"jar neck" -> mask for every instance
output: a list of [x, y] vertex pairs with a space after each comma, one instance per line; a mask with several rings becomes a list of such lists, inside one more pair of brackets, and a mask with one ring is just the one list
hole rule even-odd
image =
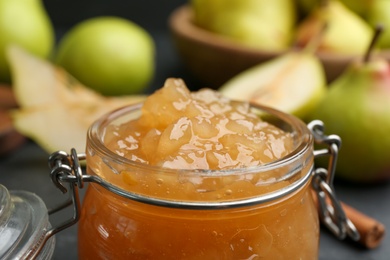
[[145, 164], [117, 154], [109, 149], [105, 143], [104, 138], [108, 131], [114, 127], [139, 117], [140, 105], [126, 107], [116, 111], [102, 118], [90, 127], [88, 132], [86, 153], [87, 165], [87, 174], [94, 178], [85, 178], [96, 182], [118, 195], [141, 202], [168, 207], [191, 208], [220, 208], [239, 206], [269, 201], [290, 193], [302, 186], [309, 180], [313, 166], [313, 137], [305, 124], [296, 118], [278, 111], [269, 108], [253, 106], [253, 111], [274, 126], [290, 134], [293, 138], [292, 152], [282, 158], [265, 164], [224, 170], [217, 170], [171, 169]]
[[[293, 193], [301, 188], [311, 180], [312, 173], [314, 165], [312, 149], [308, 149], [304, 152], [296, 155], [295, 159], [278, 168], [271, 171], [278, 171], [282, 172], [282, 178], [276, 181], [272, 177], [272, 173], [251, 171], [245, 171], [231, 175], [216, 176], [198, 173], [183, 173], [179, 172], [175, 175], [164, 175], [158, 172], [149, 172], [138, 169], [126, 169], [119, 174], [110, 173], [119, 179], [116, 186], [115, 181], [108, 182], [98, 175], [103, 169], [94, 169], [97, 165], [106, 167], [110, 163], [108, 158], [104, 158], [104, 164], [100, 162], [87, 162], [88, 167], [87, 172], [89, 175], [93, 175], [95, 182], [112, 192], [124, 198], [148, 204], [173, 208], [198, 209], [220, 209], [249, 206], [256, 204], [266, 203], [276, 200]], [[124, 178], [131, 178], [133, 182], [128, 187], [122, 186]], [[215, 188], [214, 190], [206, 190], [207, 183], [212, 183]]]

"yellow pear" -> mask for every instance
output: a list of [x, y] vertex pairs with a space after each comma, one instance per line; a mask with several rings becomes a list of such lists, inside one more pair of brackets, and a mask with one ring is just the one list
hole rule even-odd
[[275, 0], [271, 1], [263, 0], [190, 0], [194, 15], [193, 20], [196, 25], [225, 37], [228, 39], [253, 48], [271, 50], [277, 50], [286, 49], [289, 45], [291, 41], [292, 33], [296, 20], [296, 12], [294, 3], [290, 0]]
[[368, 47], [373, 34], [373, 29], [369, 24], [356, 14], [349, 9], [341, 2], [334, 0], [329, 0], [324, 4], [319, 6], [312, 11], [298, 26], [296, 34], [296, 43], [300, 46], [305, 46], [310, 41], [313, 36], [318, 34], [325, 23], [328, 27], [322, 38], [320, 45], [318, 46], [318, 50], [322, 52], [334, 53], [350, 55], [359, 55], [365, 51]]

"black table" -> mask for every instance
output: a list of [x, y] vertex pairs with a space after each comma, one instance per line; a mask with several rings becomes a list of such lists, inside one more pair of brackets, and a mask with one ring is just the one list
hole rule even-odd
[[[43, 199], [49, 208], [54, 207], [66, 198], [51, 182], [47, 162], [48, 154], [32, 141], [28, 141], [16, 151], [4, 157], [0, 157], [0, 183], [4, 185], [10, 190], [27, 190], [35, 193]], [[336, 181], [335, 188], [340, 199], [352, 206], [384, 223], [386, 227], [390, 228], [390, 182], [368, 187], [361, 187]], [[165, 30], [152, 30], [151, 32], [157, 44], [157, 68], [155, 77], [148, 92], [151, 92], [161, 86], [167, 77], [182, 77], [192, 90], [201, 87], [200, 83], [195, 79], [184, 69], [172, 43], [167, 29]], [[387, 235], [379, 248], [368, 250], [347, 241], [340, 241], [333, 237], [326, 229], [322, 228], [320, 240], [320, 254], [319, 259], [324, 260], [370, 259], [381, 260], [390, 259], [390, 239]], [[54, 259], [77, 259], [77, 225], [56, 234], [57, 241]], [[51, 222], [55, 225], [71, 216], [72, 211], [68, 209], [58, 214], [51, 215]], [[82, 198], [85, 189], [80, 192]]]

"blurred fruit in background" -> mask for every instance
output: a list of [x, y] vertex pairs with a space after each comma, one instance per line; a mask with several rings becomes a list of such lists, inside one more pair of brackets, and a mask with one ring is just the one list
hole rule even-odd
[[[390, 26], [387, 21], [390, 16], [390, 9], [384, 7], [388, 0], [364, 0], [360, 1], [344, 0], [292, 0], [283, 8], [281, 4], [284, 1], [269, 1], [265, 4], [280, 5], [275, 20], [270, 19], [272, 12], [268, 12], [268, 7], [256, 9], [254, 1], [188, 0], [187, 4], [172, 12], [169, 24], [172, 32], [174, 43], [185, 65], [191, 73], [205, 85], [216, 89], [238, 73], [290, 51], [302, 48], [322, 25], [324, 23], [328, 23], [328, 33], [324, 37], [323, 42], [316, 52], [324, 67], [328, 84], [336, 79], [346, 68], [350, 62], [358, 58], [368, 45], [373, 33], [374, 26], [379, 22], [385, 25], [386, 30], [381, 41], [385, 41], [386, 34], [390, 32]], [[250, 27], [259, 28], [266, 26], [270, 31], [292, 20], [296, 21], [289, 25], [288, 41], [282, 41], [285, 48], [277, 43], [271, 43], [276, 39], [268, 34], [258, 34], [250, 44], [244, 43], [242, 35], [246, 35]], [[390, 48], [385, 45], [379, 44], [379, 48], [374, 55], [379, 55], [390, 61]], [[225, 19], [220, 18], [223, 22], [217, 23], [220, 29], [215, 29], [214, 20], [218, 21], [216, 17], [230, 17], [231, 24]], [[238, 26], [239, 16], [245, 22], [246, 26]], [[379, 8], [386, 15], [381, 15], [376, 6], [382, 4]], [[257, 1], [258, 6], [264, 1]], [[249, 19], [253, 24], [249, 27]], [[287, 15], [291, 11], [296, 13]], [[282, 19], [285, 15], [289, 19]]]
[[[376, 0], [337, 0], [339, 1], [349, 9], [353, 12], [362, 17], [365, 18], [368, 10], [370, 10], [371, 7]], [[325, 3], [329, 0], [295, 0], [296, 4], [299, 9], [301, 13], [301, 14], [306, 15], [311, 12], [314, 8], [318, 7], [318, 5], [323, 4], [327, 4]]]
[[[143, 93], [154, 75], [155, 63], [155, 45], [151, 36], [145, 29], [129, 20], [118, 17], [97, 17], [81, 21], [72, 28], [55, 44], [55, 34], [50, 20], [40, 0], [0, 0], [0, 82], [4, 81], [15, 99], [18, 107], [4, 112], [7, 116], [7, 121], [1, 121], [0, 129], [5, 126], [8, 134], [11, 124], [10, 113], [12, 117], [12, 130], [16, 130], [19, 134], [32, 139], [49, 153], [59, 150], [68, 150], [72, 147], [78, 147], [81, 151], [85, 149], [85, 134], [91, 123], [105, 113], [122, 106], [144, 100], [144, 95], [133, 95]], [[53, 58], [59, 66], [54, 66]], [[0, 138], [3, 146], [5, 138]]]
[[306, 17], [297, 25], [295, 36], [295, 43], [300, 46], [305, 46], [320, 31], [324, 24], [327, 24], [327, 29], [322, 38], [318, 50], [320, 52], [338, 53], [348, 55], [358, 55], [362, 53], [367, 49], [373, 34], [373, 30], [371, 26], [359, 16], [353, 12], [340, 2], [336, 0], [328, 0], [312, 9], [310, 11]]
[[296, 12], [294, 3], [290, 0], [275, 0], [271, 1], [263, 0], [191, 0], [191, 4], [194, 10], [193, 22], [197, 25], [212, 32], [225, 36], [229, 39], [255, 49], [280, 50], [286, 49], [290, 44], [294, 25], [296, 21]]
[[[311, 115], [311, 119], [318, 119], [324, 122], [326, 131], [341, 136], [342, 143], [337, 164], [337, 176], [350, 181], [365, 183], [372, 183], [390, 179], [390, 65], [383, 57], [371, 57], [372, 49], [369, 49], [365, 56], [351, 63], [345, 72], [329, 86], [329, 90], [321, 102]], [[374, 45], [376, 38], [374, 38], [372, 46]]]
[[233, 99], [248, 101], [262, 105], [268, 106], [304, 119], [316, 107], [327, 91], [326, 84], [325, 73], [320, 61], [313, 53], [307, 50], [290, 52], [251, 68], [237, 75], [223, 84], [219, 90], [226, 96]]
[[372, 4], [370, 9], [368, 9], [367, 14], [367, 19], [371, 26], [375, 26], [379, 24], [383, 25], [384, 26], [384, 30], [383, 34], [379, 40], [378, 44], [378, 48], [379, 47], [383, 49], [390, 49], [390, 1], [388, 0], [374, 0], [376, 1], [372, 1]]
[[55, 35], [53, 27], [44, 7], [41, 0], [0, 0], [0, 82], [11, 82], [9, 67], [5, 55], [6, 46], [11, 43], [16, 44], [22, 47], [40, 57], [48, 58], [51, 53], [54, 46]]
[[155, 46], [152, 38], [147, 31], [129, 20], [117, 17], [96, 17], [81, 22], [67, 32], [60, 41], [54, 58], [56, 63], [64, 68], [72, 75], [85, 85], [105, 95], [119, 95], [140, 93], [146, 88], [153, 77], [155, 64], [154, 65]]

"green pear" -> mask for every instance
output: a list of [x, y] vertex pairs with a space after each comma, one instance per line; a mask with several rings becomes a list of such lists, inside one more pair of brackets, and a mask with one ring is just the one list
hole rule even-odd
[[16, 44], [23, 48], [40, 57], [46, 58], [50, 55], [54, 45], [54, 31], [49, 17], [41, 1], [42, 0], [0, 0], [0, 81], [11, 82], [11, 78], [9, 66], [6, 59], [5, 52], [7, 46], [11, 43]]
[[340, 135], [342, 142], [337, 164], [336, 176], [351, 181], [364, 183], [381, 181], [390, 178], [390, 68], [388, 62], [380, 57], [371, 57], [367, 54], [365, 59], [353, 61], [343, 74], [332, 83], [330, 85], [327, 94], [314, 111], [311, 117], [323, 121], [327, 132]]
[[367, 49], [373, 34], [373, 29], [369, 24], [356, 14], [346, 7], [341, 2], [334, 0], [329, 0], [324, 4], [317, 7], [299, 24], [296, 33], [296, 41], [297, 45], [302, 46], [306, 45], [314, 35], [316, 35], [322, 27], [324, 23], [328, 24], [328, 28], [323, 37], [321, 43], [318, 48], [319, 51], [331, 53], [336, 53], [350, 55], [359, 55]]
[[268, 106], [299, 117], [304, 120], [308, 114], [318, 103], [322, 98], [327, 90], [326, 85], [325, 73], [320, 61], [312, 52], [306, 51], [289, 52], [271, 60], [248, 69], [240, 73], [228, 81], [219, 88], [220, 92], [226, 96], [233, 99], [248, 101]]
[[378, 24], [382, 24], [385, 28], [383, 34], [379, 40], [378, 45], [378, 47], [386, 49], [390, 48], [390, 1], [386, 0], [375, 0], [377, 1], [373, 1], [372, 5], [368, 12], [367, 17], [367, 21], [374, 27]]
[[73, 76], [88, 87], [108, 96], [135, 94], [143, 92], [154, 76], [155, 62], [155, 44], [153, 38], [144, 28], [129, 20], [113, 16], [103, 16], [88, 19], [81, 22], [69, 30], [60, 40], [54, 59], [56, 63], [64, 68]]
[[194, 15], [193, 19], [194, 23], [200, 27], [218, 34], [226, 38], [249, 47], [260, 49], [273, 50], [287, 49], [291, 41], [292, 33], [296, 20], [296, 12], [294, 4], [292, 0], [275, 0], [271, 1], [263, 0], [191, 0], [191, 5]]

